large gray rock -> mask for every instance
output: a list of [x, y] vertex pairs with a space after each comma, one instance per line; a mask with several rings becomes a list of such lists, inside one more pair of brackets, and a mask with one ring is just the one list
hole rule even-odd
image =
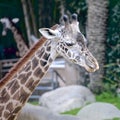
[[74, 116], [64, 115], [62, 115], [56, 114], [51, 112], [47, 109], [39, 106], [35, 106], [30, 104], [26, 104], [22, 109], [22, 110], [18, 116], [17, 120], [79, 120], [81, 119]]
[[84, 107], [79, 111], [77, 115], [83, 120], [113, 120], [113, 118], [120, 118], [120, 110], [118, 109], [113, 105], [108, 103], [96, 102], [97, 103], [93, 103], [88, 105]]
[[39, 101], [40, 105], [45, 107], [51, 110], [51, 111], [60, 113], [63, 112], [68, 111], [75, 108], [79, 108], [83, 106], [88, 103], [94, 102], [95, 101], [95, 97], [91, 91], [87, 88], [83, 86], [73, 85], [72, 86], [62, 87], [52, 91], [46, 93], [41, 96]]

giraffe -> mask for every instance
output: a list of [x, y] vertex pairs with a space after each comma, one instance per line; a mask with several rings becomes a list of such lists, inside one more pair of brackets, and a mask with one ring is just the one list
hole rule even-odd
[[5, 18], [1, 18], [0, 21], [3, 25], [3, 28], [2, 35], [5, 36], [8, 29], [11, 30], [14, 36], [15, 42], [16, 40], [17, 47], [19, 51], [19, 56], [21, 57], [26, 53], [27, 53], [29, 49], [27, 45], [25, 44], [24, 39], [21, 33], [15, 24], [16, 23], [20, 20], [17, 18], [9, 19], [11, 18], [3, 17]]
[[86, 70], [90, 72], [94, 72], [99, 69], [99, 66], [97, 61], [90, 52], [87, 47], [86, 44], [87, 41], [79, 29], [79, 24], [77, 20], [77, 15], [73, 14], [71, 18], [72, 22], [70, 24], [69, 19], [67, 15], [63, 15], [64, 25], [57, 25], [52, 28], [54, 29], [47, 28], [43, 28], [39, 29], [40, 33], [44, 36], [35, 44], [25, 56], [19, 61], [1, 81], [0, 84], [0, 120], [15, 120], [21, 109], [25, 104], [37, 85], [38, 85], [43, 76], [45, 75], [49, 67], [57, 56], [57, 55], [61, 55], [71, 62], [81, 66], [85, 68]]

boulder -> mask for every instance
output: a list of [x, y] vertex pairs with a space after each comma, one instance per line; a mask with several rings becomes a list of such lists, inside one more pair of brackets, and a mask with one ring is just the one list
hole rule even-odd
[[18, 116], [17, 120], [79, 120], [81, 119], [74, 116], [66, 115], [61, 115], [50, 112], [48, 109], [38, 106], [35, 106], [27, 103], [22, 109], [19, 115]]
[[115, 107], [114, 105], [107, 103], [99, 102], [95, 102], [97, 103], [93, 103], [88, 105], [84, 107], [79, 111], [77, 115], [83, 120], [113, 120], [113, 118], [120, 118], [120, 110]]
[[47, 92], [40, 97], [39, 101], [40, 105], [45, 107], [54, 112], [60, 113], [63, 112], [68, 111], [72, 109], [79, 108], [85, 105], [85, 104], [95, 102], [95, 97], [91, 91], [87, 88], [83, 86], [74, 85], [70, 85], [72, 86], [69, 86], [58, 88], [55, 90], [48, 92]]

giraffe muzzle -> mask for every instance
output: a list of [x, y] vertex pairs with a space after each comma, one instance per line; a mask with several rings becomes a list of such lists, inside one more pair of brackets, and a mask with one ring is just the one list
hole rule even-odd
[[99, 69], [99, 65], [96, 59], [94, 58], [93, 57], [91, 61], [90, 59], [88, 60], [87, 61], [85, 67], [85, 69], [89, 72], [94, 72], [98, 70]]

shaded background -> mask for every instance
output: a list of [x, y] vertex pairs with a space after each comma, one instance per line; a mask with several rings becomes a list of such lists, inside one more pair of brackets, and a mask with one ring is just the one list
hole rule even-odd
[[[98, 74], [102, 76], [91, 86], [92, 91], [99, 93], [100, 92], [105, 89], [106, 90], [110, 90], [114, 92], [118, 87], [119, 89], [120, 79], [120, 0], [104, 0], [105, 1], [109, 3], [105, 6], [100, 6], [100, 5], [103, 0], [89, 0], [90, 1], [80, 0], [62, 0], [64, 1], [58, 0], [24, 0], [26, 5], [29, 28], [26, 28], [25, 23], [25, 18], [22, 5], [22, 0], [0, 0], [0, 18], [5, 17], [9, 17], [13, 18], [17, 17], [21, 20], [17, 23], [17, 25], [20, 29], [26, 41], [25, 41], [29, 46], [29, 37], [26, 31], [26, 29], [30, 29], [30, 34], [31, 34], [35, 35], [38, 39], [40, 36], [39, 32], [38, 34], [38, 29], [42, 27], [48, 27], [52, 26], [60, 21], [60, 17], [65, 13], [69, 15], [73, 13], [77, 13], [80, 24], [81, 33], [82, 32], [85, 36], [87, 32], [91, 31], [89, 27], [89, 20], [93, 18], [89, 18], [88, 13], [91, 14], [89, 10], [91, 3], [93, 6], [95, 2], [99, 3], [97, 8], [101, 7], [105, 7], [107, 11], [106, 18], [103, 25], [105, 28], [103, 32], [104, 34], [104, 41], [99, 44], [105, 46], [104, 50], [104, 55], [100, 53], [96, 50], [95, 57], [97, 52], [98, 53], [102, 55], [99, 56], [103, 56], [104, 60], [105, 61], [98, 60], [100, 64], [101, 70], [105, 72], [99, 73], [95, 73], [97, 76]], [[0, 23], [0, 59], [6, 59], [15, 58], [15, 56], [11, 54], [10, 56], [10, 54], [6, 57], [4, 53], [5, 49], [12, 48], [16, 49], [17, 50], [16, 44], [12, 35], [11, 31], [8, 31], [7, 36], [4, 37], [1, 35], [2, 31], [2, 26]], [[87, 37], [89, 41], [90, 47], [94, 46], [98, 51], [99, 46], [98, 41], [94, 41], [95, 45], [91, 44], [91, 40], [89, 39], [89, 35], [85, 37]], [[97, 12], [93, 12], [94, 16], [97, 16]], [[96, 17], [98, 18], [105, 14], [101, 12], [101, 16]], [[95, 21], [95, 25], [99, 24]], [[98, 9], [97, 9], [98, 12], [100, 10]], [[99, 25], [98, 30], [100, 26]], [[85, 85], [88, 86], [88, 84]], [[96, 85], [96, 90], [95, 88]], [[93, 84], [93, 80], [92, 83]]]

